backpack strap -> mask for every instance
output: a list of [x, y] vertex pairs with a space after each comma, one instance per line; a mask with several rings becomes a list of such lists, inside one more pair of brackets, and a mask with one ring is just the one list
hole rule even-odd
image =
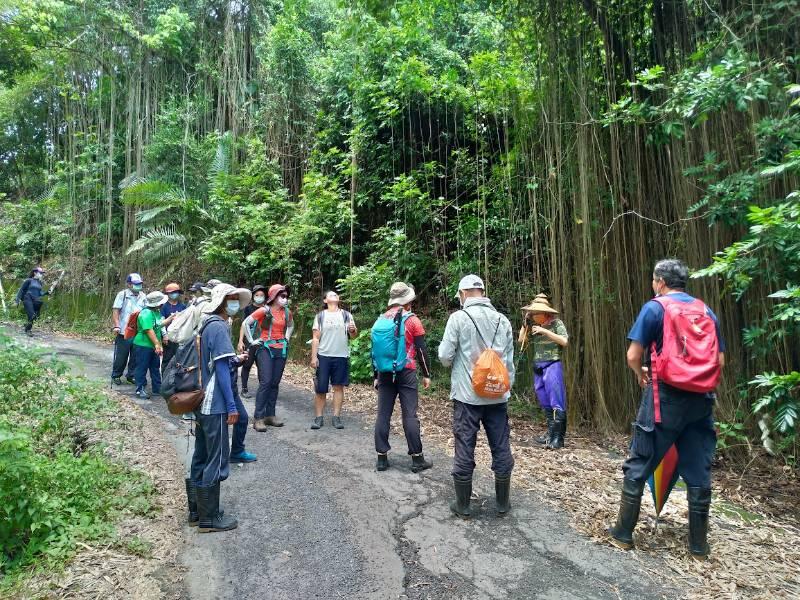
[[487, 344], [481, 332], [473, 318], [466, 309], [459, 309], [467, 315], [472, 322], [482, 342], [486, 348], [493, 348], [494, 342], [499, 329], [501, 323], [501, 319], [498, 320], [492, 340], [491, 344]]

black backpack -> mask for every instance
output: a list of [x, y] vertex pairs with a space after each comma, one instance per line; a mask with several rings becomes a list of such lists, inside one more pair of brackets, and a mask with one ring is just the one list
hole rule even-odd
[[205, 328], [213, 321], [222, 319], [212, 316], [203, 325], [196, 336], [180, 345], [177, 350], [164, 369], [162, 380], [161, 393], [164, 398], [168, 400], [176, 393], [196, 391], [202, 389], [200, 376], [199, 349], [201, 336]]

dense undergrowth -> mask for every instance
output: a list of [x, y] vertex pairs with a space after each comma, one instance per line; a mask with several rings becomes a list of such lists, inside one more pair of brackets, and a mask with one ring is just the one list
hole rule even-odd
[[92, 441], [92, 432], [104, 427], [104, 417], [114, 410], [114, 402], [93, 384], [82, 378], [71, 375], [66, 365], [41, 351], [32, 349], [0, 333], [0, 593], [10, 590], [22, 578], [35, 569], [60, 567], [72, 555], [78, 542], [114, 538], [114, 521], [124, 514], [144, 515], [152, 510], [153, 485], [144, 474], [130, 469], [108, 457], [103, 446]]

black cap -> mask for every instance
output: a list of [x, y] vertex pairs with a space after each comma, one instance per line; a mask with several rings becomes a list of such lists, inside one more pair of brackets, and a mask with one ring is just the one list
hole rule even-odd
[[263, 285], [262, 285], [258, 284], [260, 285], [255, 285], [252, 289], [252, 293], [254, 294], [259, 291], [265, 291], [268, 289]]
[[202, 282], [196, 282], [192, 284], [192, 285], [189, 289], [190, 292], [202, 291], [205, 286], [206, 285]]

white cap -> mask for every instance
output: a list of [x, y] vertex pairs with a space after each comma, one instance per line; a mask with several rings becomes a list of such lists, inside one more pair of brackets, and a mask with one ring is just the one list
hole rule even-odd
[[455, 293], [455, 298], [458, 299], [458, 292], [464, 290], [478, 289], [485, 290], [485, 286], [483, 281], [478, 275], [471, 274], [462, 278], [459, 283], [456, 294]]

